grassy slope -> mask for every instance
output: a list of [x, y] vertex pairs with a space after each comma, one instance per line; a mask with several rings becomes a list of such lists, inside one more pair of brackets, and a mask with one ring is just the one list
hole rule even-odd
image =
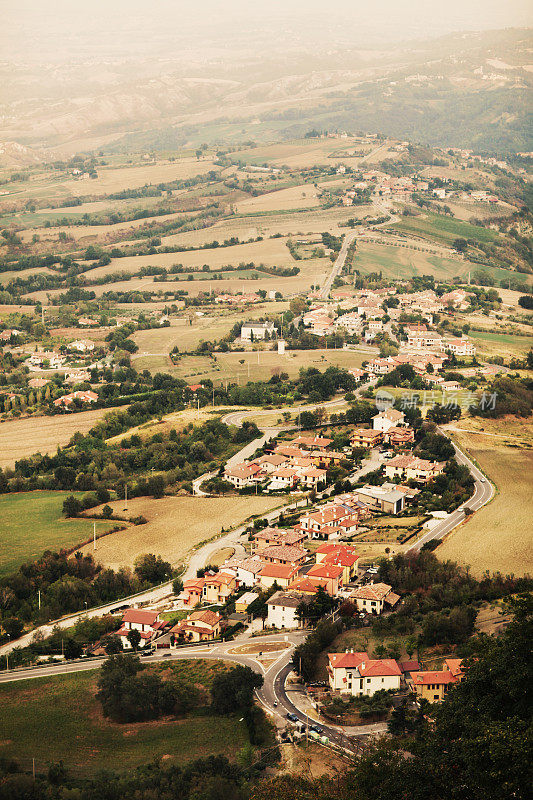
[[[21, 759], [24, 764], [35, 756], [37, 769], [46, 768], [46, 763], [62, 759], [67, 767], [74, 767], [74, 773], [88, 773], [97, 769], [127, 770], [158, 757], [167, 756], [180, 763], [212, 754], [222, 754], [232, 758], [247, 740], [246, 729], [236, 718], [214, 717], [204, 708], [185, 718], [121, 725], [105, 720], [95, 696], [97, 671], [81, 673], [0, 685], [0, 755]], [[221, 662], [176, 662], [172, 668], [178, 676], [208, 688], [214, 675], [225, 668]]]
[[456, 219], [435, 214], [428, 213], [427, 215], [416, 217], [403, 217], [400, 222], [393, 224], [391, 228], [431, 239], [446, 244], [452, 243], [454, 239], [460, 237], [485, 242], [491, 242], [499, 238], [495, 231], [460, 221]]
[[[66, 520], [62, 515], [63, 500], [71, 493], [59, 491], [44, 491], [0, 495], [0, 575], [11, 572], [27, 560], [37, 558], [47, 549], [56, 549], [73, 546], [91, 537], [93, 530], [93, 522], [89, 520]], [[111, 528], [114, 523], [96, 522], [97, 532], [100, 533]], [[83, 493], [73, 493], [80, 498]]]
[[[533, 548], [531, 534], [533, 523], [530, 499], [530, 477], [533, 464], [532, 450], [520, 449], [521, 440], [509, 441], [510, 446], [505, 445], [492, 434], [478, 434], [458, 433], [453, 436], [459, 444], [466, 447], [496, 485], [498, 491], [493, 501], [475, 514], [468, 522], [451, 533], [437, 551], [439, 558], [449, 558], [471, 567], [473, 574], [479, 577], [486, 570], [520, 575], [533, 573]], [[505, 421], [482, 420], [483, 427], [492, 431], [504, 430], [507, 426]]]

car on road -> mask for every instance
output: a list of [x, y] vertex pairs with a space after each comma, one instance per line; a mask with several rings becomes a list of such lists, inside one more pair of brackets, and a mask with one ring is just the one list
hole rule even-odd
[[286, 716], [287, 719], [292, 722], [296, 723], [299, 721], [297, 716], [295, 714], [291, 713], [287, 713]]
[[309, 726], [309, 730], [314, 732], [320, 735], [322, 735], [323, 731], [323, 729], [317, 725], [313, 725], [315, 724]]
[[[145, 650], [141, 651], [140, 656], [142, 657], [146, 657], [154, 655], [155, 651], [156, 650], [150, 649], [149, 650]], [[169, 655], [171, 654], [167, 654], [165, 655]]]
[[480, 480], [481, 483], [485, 483], [487, 482], [485, 478], [483, 477], [481, 477]]

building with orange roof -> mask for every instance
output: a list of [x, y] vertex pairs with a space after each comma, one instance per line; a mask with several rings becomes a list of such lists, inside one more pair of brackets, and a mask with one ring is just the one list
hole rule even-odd
[[444, 663], [442, 670], [424, 671], [412, 672], [412, 686], [418, 697], [422, 699], [426, 699], [429, 703], [441, 702], [444, 698], [450, 687], [461, 681], [463, 677], [462, 664], [462, 659], [446, 659]]
[[300, 565], [308, 558], [308, 551], [303, 548], [290, 545], [279, 544], [275, 544], [264, 548], [261, 552], [261, 559], [267, 563], [286, 564], [291, 564]]
[[358, 610], [377, 615], [382, 613], [386, 604], [392, 607], [400, 600], [399, 596], [392, 592], [392, 587], [384, 583], [372, 583], [367, 585], [359, 587], [351, 593], [350, 598], [356, 605]]
[[296, 579], [299, 573], [299, 567], [292, 564], [266, 563], [259, 574], [260, 588], [265, 589], [271, 588], [275, 582], [282, 588], [288, 588], [294, 579]]
[[311, 579], [317, 579], [325, 584], [325, 590], [333, 597], [337, 596], [343, 585], [344, 568], [341, 565], [321, 562], [311, 567], [307, 573], [307, 577]]
[[179, 621], [171, 630], [171, 642], [179, 643], [183, 641], [191, 642], [208, 641], [219, 637], [221, 628], [221, 616], [217, 613], [207, 609], [206, 610], [193, 612], [185, 619]]
[[344, 653], [329, 653], [327, 669], [331, 690], [358, 696], [371, 696], [376, 692], [382, 690], [400, 690], [402, 672], [400, 667], [394, 659], [371, 659], [367, 652], [355, 652], [351, 651]]
[[380, 444], [383, 439], [383, 434], [381, 430], [377, 430], [362, 428], [355, 428], [352, 432], [351, 439], [351, 443], [353, 447], [373, 448]]

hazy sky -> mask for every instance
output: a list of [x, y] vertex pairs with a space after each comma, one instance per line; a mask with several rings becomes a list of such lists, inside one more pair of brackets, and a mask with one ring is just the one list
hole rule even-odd
[[375, 45], [381, 41], [435, 36], [452, 31], [531, 26], [533, 22], [533, 3], [529, 0], [371, 0], [222, 0], [119, 0], [1, 0], [0, 58], [27, 60], [86, 57], [90, 55], [118, 55], [131, 52], [148, 53], [160, 48], [164, 55], [173, 45], [198, 47], [202, 40], [223, 47], [234, 41], [261, 40], [275, 48], [293, 36], [295, 45], [315, 41], [323, 47]]

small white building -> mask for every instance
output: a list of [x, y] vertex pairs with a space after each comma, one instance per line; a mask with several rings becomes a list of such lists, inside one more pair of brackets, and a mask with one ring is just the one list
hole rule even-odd
[[95, 343], [89, 340], [75, 340], [68, 345], [69, 349], [80, 353], [91, 352], [95, 349]]
[[393, 408], [389, 408], [376, 415], [372, 418], [373, 429], [386, 433], [390, 429], [404, 424], [405, 419], [405, 415], [404, 413]]
[[297, 610], [301, 603], [310, 600], [310, 596], [299, 592], [281, 591], [277, 591], [267, 602], [268, 609], [267, 620], [267, 626], [282, 629], [294, 629], [300, 627], [301, 624], [296, 615]]
[[241, 339], [248, 341], [265, 339], [267, 335], [271, 337], [274, 332], [274, 323], [269, 321], [263, 322], [253, 321], [249, 321], [244, 323], [241, 329]]

